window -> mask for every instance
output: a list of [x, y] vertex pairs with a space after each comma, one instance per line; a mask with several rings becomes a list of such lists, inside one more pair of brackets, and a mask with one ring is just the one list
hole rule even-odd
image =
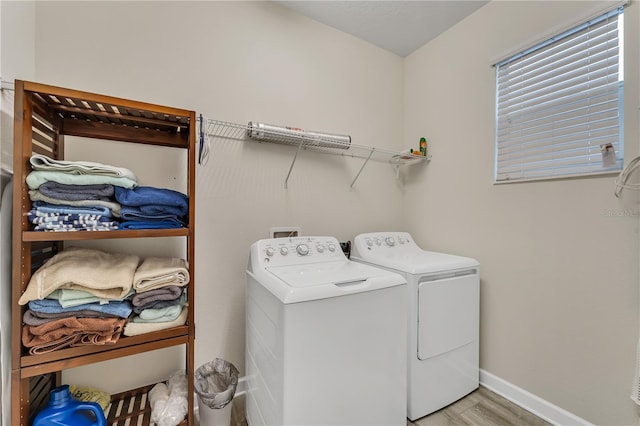
[[496, 148], [495, 183], [597, 174], [621, 170], [623, 161], [623, 13], [620, 7], [539, 44], [496, 64]]

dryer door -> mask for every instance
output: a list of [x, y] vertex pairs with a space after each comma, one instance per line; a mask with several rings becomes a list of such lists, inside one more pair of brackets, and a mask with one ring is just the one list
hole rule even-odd
[[470, 274], [433, 280], [432, 277], [423, 277], [419, 283], [418, 292], [418, 358], [424, 360], [450, 351], [470, 343], [479, 338], [479, 276], [473, 269]]

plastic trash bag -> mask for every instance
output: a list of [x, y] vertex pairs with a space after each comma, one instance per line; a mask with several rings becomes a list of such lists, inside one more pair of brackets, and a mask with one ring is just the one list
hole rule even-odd
[[215, 409], [221, 409], [228, 405], [232, 400], [234, 396], [238, 381], [238, 371], [236, 367], [228, 361], [217, 358], [201, 366], [195, 371], [194, 384], [195, 390], [201, 401], [210, 408]]
[[151, 416], [152, 423], [158, 426], [177, 426], [182, 422], [187, 413], [187, 382], [185, 372], [181, 370], [171, 375], [169, 379], [166, 383], [158, 383], [149, 391], [148, 395], [150, 403], [152, 409]]

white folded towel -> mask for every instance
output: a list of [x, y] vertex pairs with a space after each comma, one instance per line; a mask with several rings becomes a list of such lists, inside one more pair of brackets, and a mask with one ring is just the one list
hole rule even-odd
[[171, 285], [184, 287], [189, 283], [190, 279], [187, 261], [179, 258], [146, 257], [136, 271], [133, 280], [133, 287], [135, 291], [139, 293]]
[[33, 154], [30, 159], [33, 170], [50, 171], [59, 171], [77, 175], [85, 174], [109, 176], [114, 177], [124, 177], [132, 180], [137, 181], [135, 174], [131, 170], [124, 168], [101, 163], [85, 161], [74, 161], [56, 160], [41, 154]]

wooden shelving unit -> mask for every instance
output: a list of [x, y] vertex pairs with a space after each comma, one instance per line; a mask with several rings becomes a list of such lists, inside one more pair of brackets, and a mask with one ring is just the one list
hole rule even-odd
[[[187, 289], [189, 300], [194, 300], [195, 280], [195, 171], [196, 157], [195, 112], [24, 81], [16, 80], [15, 86], [14, 161], [12, 315], [12, 425], [30, 425], [35, 415], [46, 401], [50, 388], [60, 384], [60, 374], [62, 370], [140, 353], [186, 344], [185, 368], [188, 384], [188, 413], [184, 423], [194, 425], [193, 403], [194, 343], [195, 332], [193, 303], [189, 303], [187, 323], [183, 326], [132, 337], [122, 336], [115, 345], [101, 346], [85, 346], [63, 349], [40, 355], [30, 355], [21, 342], [24, 308], [17, 303], [26, 288], [32, 274], [44, 261], [63, 249], [66, 241], [171, 237], [184, 239], [191, 280]], [[64, 135], [168, 147], [188, 151], [186, 169], [189, 201], [189, 228], [158, 230], [133, 230], [90, 232], [32, 232], [26, 217], [31, 205], [25, 178], [31, 170], [29, 159], [33, 153], [40, 153], [55, 159], [64, 159]], [[139, 395], [147, 391], [149, 383], [141, 383], [142, 387], [117, 395]], [[127, 413], [128, 417], [135, 418], [137, 413]]]

